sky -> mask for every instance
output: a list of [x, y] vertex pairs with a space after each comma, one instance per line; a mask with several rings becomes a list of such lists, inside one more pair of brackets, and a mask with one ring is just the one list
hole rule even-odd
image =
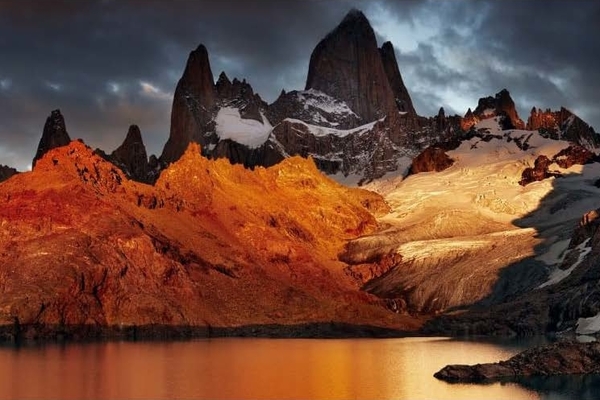
[[47, 116], [58, 107], [64, 116], [71, 139], [81, 138], [89, 145], [110, 152], [121, 144], [131, 123], [139, 125], [149, 153], [160, 154], [169, 132], [172, 95], [190, 52], [202, 43], [207, 47], [215, 80], [222, 70], [230, 77], [245, 78], [266, 102], [273, 102], [280, 92], [304, 88], [311, 52], [319, 41], [340, 22], [351, 8], [362, 9], [375, 30], [379, 45], [388, 40], [393, 42], [402, 76], [419, 114], [431, 117], [443, 106], [447, 114], [464, 114], [469, 107], [475, 108], [478, 99], [507, 88], [515, 101], [520, 115], [525, 121], [532, 106], [556, 109], [565, 106], [600, 131], [600, 2], [591, 0], [552, 1], [532, 0], [415, 0], [397, 1], [321, 0], [208, 1], [196, 0], [97, 0], [81, 1], [37, 0], [0, 0], [0, 163], [27, 170], [35, 153]]

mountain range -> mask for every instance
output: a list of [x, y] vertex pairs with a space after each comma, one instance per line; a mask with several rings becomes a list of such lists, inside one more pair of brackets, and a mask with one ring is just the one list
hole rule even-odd
[[22, 173], [0, 164], [0, 281], [4, 307], [0, 311], [0, 334], [6, 341], [21, 338], [211, 334], [336, 335], [385, 335], [418, 330], [434, 334], [524, 334], [570, 330], [588, 333], [600, 330], [600, 303], [597, 299], [598, 220], [600, 201], [599, 138], [591, 127], [570, 111], [533, 108], [526, 122], [520, 118], [508, 89], [482, 99], [462, 116], [447, 116], [443, 108], [433, 117], [418, 116], [389, 41], [379, 47], [373, 29], [362, 12], [353, 10], [315, 47], [311, 56], [304, 90], [283, 91], [272, 104], [267, 104], [245, 79], [231, 79], [222, 71], [215, 84], [206, 47], [200, 45], [190, 54], [174, 93], [169, 136], [161, 155], [148, 157], [139, 126], [131, 125], [122, 144], [110, 154], [70, 138], [62, 111], [53, 110], [45, 123], [31, 171]]

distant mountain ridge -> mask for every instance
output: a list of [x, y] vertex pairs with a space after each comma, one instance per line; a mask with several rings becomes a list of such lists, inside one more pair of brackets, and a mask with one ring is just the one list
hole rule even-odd
[[[134, 142], [127, 140], [109, 156], [99, 150], [130, 177], [142, 182], [154, 183], [162, 170], [181, 156], [190, 142], [199, 143], [203, 155], [212, 158], [225, 158], [250, 168], [274, 165], [291, 156], [312, 157], [319, 169], [344, 183], [361, 184], [380, 178], [388, 173], [406, 175], [412, 159], [429, 146], [457, 142], [472, 135], [471, 131], [478, 121], [500, 116], [503, 128], [539, 130], [552, 139], [567, 139], [592, 151], [600, 146], [598, 135], [582, 120], [564, 108], [557, 112], [534, 109], [525, 124], [518, 114], [509, 92], [505, 88], [493, 96], [480, 98], [474, 111], [468, 110], [464, 116], [447, 116], [442, 107], [436, 116], [424, 117], [417, 114], [401, 75], [391, 41], [378, 46], [374, 32], [366, 16], [353, 8], [338, 25], [317, 44], [311, 55], [305, 90], [283, 91], [272, 104], [267, 104], [246, 80], [231, 79], [222, 71], [214, 82], [207, 48], [201, 44], [191, 53], [174, 93], [169, 137], [160, 156], [147, 158], [141, 135]], [[63, 117], [57, 109], [48, 119], [34, 162], [52, 147], [69, 144]]]

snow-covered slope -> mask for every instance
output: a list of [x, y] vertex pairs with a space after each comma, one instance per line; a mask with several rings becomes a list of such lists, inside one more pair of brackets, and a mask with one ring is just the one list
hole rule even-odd
[[372, 184], [368, 187], [383, 193], [392, 211], [379, 220], [387, 228], [377, 235], [361, 238], [348, 245], [349, 252], [367, 255], [392, 252], [402, 256], [402, 262], [383, 276], [368, 283], [366, 289], [385, 297], [398, 298], [417, 311], [438, 311], [479, 301], [494, 302], [512, 294], [531, 289], [559, 275], [555, 271], [568, 244], [573, 228], [585, 212], [600, 207], [600, 190], [592, 184], [600, 174], [600, 164], [576, 165], [566, 170], [553, 163], [549, 169], [563, 173], [562, 178], [551, 178], [524, 186], [519, 185], [523, 170], [532, 165], [539, 154], [551, 158], [561, 150], [569, 146], [569, 142], [547, 139], [532, 131], [517, 130], [501, 131], [495, 119], [486, 119], [475, 127], [488, 134], [463, 142], [456, 150], [446, 152], [456, 163], [442, 172], [419, 173], [405, 178], [399, 177]]

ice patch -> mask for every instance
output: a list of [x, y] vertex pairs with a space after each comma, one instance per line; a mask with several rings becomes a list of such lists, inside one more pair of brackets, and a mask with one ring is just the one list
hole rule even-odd
[[571, 239], [567, 239], [560, 241], [556, 242], [551, 245], [547, 252], [535, 258], [540, 261], [541, 261], [550, 266], [558, 265], [563, 261], [565, 254], [565, 250], [566, 250]]
[[591, 250], [591, 247], [588, 247], [587, 245], [590, 239], [588, 239], [576, 247], [573, 251], [576, 249], [580, 251], [578, 259], [571, 267], [565, 270], [562, 270], [558, 268], [551, 272], [550, 277], [545, 283], [541, 284], [538, 288], [542, 288], [551, 285], [555, 284], [561, 281], [571, 274], [575, 268], [579, 265]]
[[222, 107], [219, 111], [215, 119], [216, 125], [216, 133], [220, 139], [230, 139], [236, 142], [252, 148], [259, 147], [266, 142], [273, 128], [261, 111], [262, 123], [252, 119], [243, 119], [240, 115], [239, 109], [231, 107]]
[[294, 123], [301, 124], [306, 126], [311, 134], [317, 137], [324, 137], [330, 135], [340, 137], [345, 137], [354, 134], [361, 135], [368, 132], [372, 130], [376, 123], [383, 121], [384, 118], [352, 129], [344, 130], [332, 128], [328, 128], [310, 124], [304, 122], [300, 120], [288, 118], [284, 120]]
[[587, 318], [578, 318], [577, 324], [576, 333], [580, 335], [585, 335], [597, 333], [600, 329], [600, 312], [594, 316]]

